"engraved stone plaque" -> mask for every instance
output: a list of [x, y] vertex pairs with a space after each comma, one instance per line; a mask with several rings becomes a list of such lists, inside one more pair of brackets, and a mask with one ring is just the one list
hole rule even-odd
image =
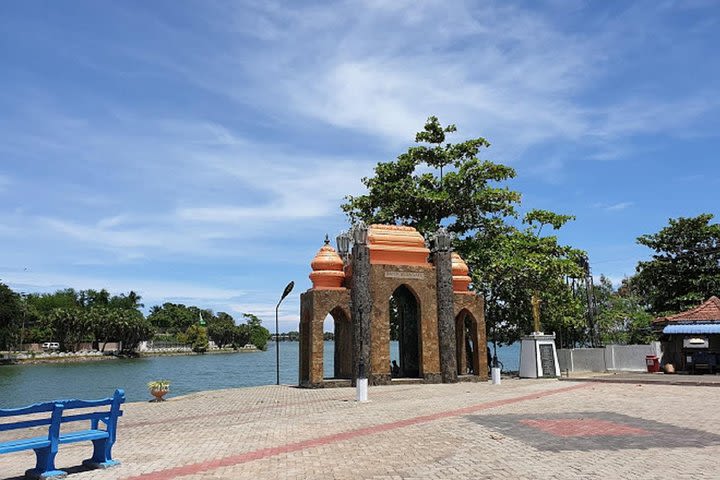
[[553, 351], [553, 346], [549, 344], [539, 344], [540, 357], [542, 372], [544, 377], [552, 377], [556, 376], [556, 371], [554, 358]]
[[425, 274], [421, 272], [410, 272], [390, 271], [386, 271], [384, 275], [387, 278], [411, 279], [425, 279]]

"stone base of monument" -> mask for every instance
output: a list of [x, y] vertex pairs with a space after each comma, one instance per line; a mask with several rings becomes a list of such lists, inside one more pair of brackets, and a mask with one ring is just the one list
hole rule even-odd
[[541, 332], [534, 332], [530, 335], [522, 337], [520, 356], [520, 361], [519, 376], [522, 378], [554, 378], [560, 376], [560, 372], [555, 344], [555, 334], [545, 334]]

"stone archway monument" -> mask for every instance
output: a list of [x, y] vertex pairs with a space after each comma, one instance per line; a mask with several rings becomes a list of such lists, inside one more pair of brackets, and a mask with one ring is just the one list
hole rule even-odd
[[[390, 225], [373, 225], [368, 228], [361, 224], [353, 228], [351, 252], [349, 234], [338, 237], [339, 253], [326, 241], [311, 264], [312, 270], [310, 276], [313, 286], [301, 295], [299, 385], [305, 387], [320, 387], [352, 384], [363, 370], [371, 385], [388, 384], [399, 378], [431, 383], [487, 380], [486, 342], [483, 299], [468, 289], [470, 282], [467, 266], [460, 256], [451, 252], [449, 235], [443, 229], [434, 237], [432, 253], [427, 247], [421, 234], [411, 227]], [[335, 324], [334, 378], [324, 378], [324, 345], [323, 324], [329, 313], [333, 317]], [[391, 340], [398, 341], [398, 353], [391, 355]]]

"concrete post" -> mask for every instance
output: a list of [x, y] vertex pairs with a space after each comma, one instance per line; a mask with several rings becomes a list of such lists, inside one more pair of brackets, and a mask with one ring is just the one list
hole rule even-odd
[[370, 291], [370, 267], [369, 250], [367, 244], [360, 244], [356, 242], [353, 247], [352, 254], [351, 310], [353, 329], [353, 385], [361, 373], [361, 366], [366, 379], [372, 377], [370, 358], [371, 345], [370, 326], [370, 320], [372, 312], [372, 303]]
[[456, 335], [454, 316], [451, 253], [449, 245], [443, 245], [439, 238], [442, 235], [448, 235], [446, 231], [439, 231], [436, 237], [436, 247], [433, 253], [433, 260], [436, 271], [438, 323], [439, 335], [440, 359], [441, 374], [443, 383], [452, 383], [457, 382]]

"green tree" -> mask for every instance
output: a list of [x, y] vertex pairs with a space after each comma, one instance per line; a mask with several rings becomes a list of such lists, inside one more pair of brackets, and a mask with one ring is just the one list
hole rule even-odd
[[476, 158], [481, 150], [490, 146], [483, 137], [455, 144], [445, 142], [447, 135], [456, 131], [454, 124], [443, 128], [436, 117], [430, 117], [415, 139], [419, 145], [411, 147], [394, 161], [377, 164], [374, 177], [362, 180], [368, 191], [365, 195], [347, 197], [342, 207], [352, 222], [362, 220], [368, 223], [400, 223], [415, 227], [427, 238], [443, 224], [456, 235], [455, 245], [471, 268], [474, 288], [486, 298], [486, 317], [490, 337], [501, 343], [510, 343], [532, 330], [531, 296], [537, 291], [543, 299], [543, 325], [547, 331], [563, 326], [575, 328], [582, 323], [582, 303], [562, 280], [567, 276], [580, 275], [578, 261], [581, 251], [559, 244], [555, 236], [542, 235], [543, 228], [559, 229], [573, 217], [542, 210], [531, 210], [525, 217], [521, 228], [514, 227], [507, 219], [515, 219], [521, 195], [500, 183], [515, 177], [515, 171], [510, 167]]
[[80, 306], [87, 308], [100, 307], [108, 307], [110, 302], [110, 293], [104, 289], [98, 291], [90, 289], [88, 290], [84, 290], [77, 293], [77, 298]]
[[52, 332], [54, 340], [60, 343], [60, 347], [62, 351], [76, 351], [81, 341], [92, 336], [92, 331], [88, 326], [88, 322], [86, 316], [82, 310], [78, 308], [67, 309], [65, 308], [57, 308], [49, 313], [46, 318], [47, 325]]
[[655, 252], [650, 261], [640, 261], [636, 268], [637, 273], [631, 281], [632, 288], [646, 300], [651, 314], [660, 315], [682, 311], [697, 305], [714, 295], [720, 295], [720, 224], [712, 224], [713, 215], [709, 213], [687, 218], [670, 219], [668, 225], [656, 233], [639, 236], [637, 242], [648, 247]]
[[[116, 309], [113, 316], [115, 327], [116, 339], [122, 342], [122, 351], [125, 353], [134, 353], [141, 341], [149, 340], [154, 335], [154, 329], [150, 323], [139, 310], [129, 309]], [[206, 349], [207, 347], [207, 339], [206, 341]]]
[[253, 314], [247, 313], [243, 313], [243, 316], [246, 320], [246, 324], [249, 330], [249, 337], [250, 343], [254, 344], [259, 350], [267, 350], [267, 344], [271, 337], [269, 330], [262, 326], [262, 322], [260, 318]]
[[641, 300], [630, 288], [615, 289], [609, 279], [601, 275], [599, 285], [594, 286], [594, 294], [597, 305], [597, 322], [602, 344], [645, 344], [657, 339], [651, 329], [651, 324], [654, 317], [643, 309]]
[[23, 305], [19, 294], [10, 289], [7, 285], [0, 283], [0, 350], [8, 350], [19, 342], [23, 316]]
[[520, 199], [520, 194], [496, 184], [516, 176], [512, 168], [477, 158], [479, 151], [491, 145], [482, 137], [455, 144], [446, 143], [446, 135], [457, 131], [454, 125], [442, 126], [436, 117], [431, 116], [414, 140], [420, 145], [411, 147], [394, 161], [379, 163], [375, 168], [375, 177], [361, 179], [369, 192], [364, 195], [346, 197], [347, 202], [341, 207], [348, 215], [351, 222], [362, 220], [368, 223], [399, 223], [413, 226], [424, 235], [430, 235], [445, 219], [449, 231], [461, 234], [497, 223], [498, 218], [514, 214], [516, 204]]
[[251, 342], [250, 331], [250, 327], [246, 324], [242, 324], [240, 325], [236, 325], [233, 330], [233, 334], [232, 343], [235, 349], [242, 348], [247, 344]]
[[142, 297], [135, 292], [131, 290], [127, 295], [123, 293], [119, 295], [114, 296], [109, 299], [108, 304], [109, 307], [115, 309], [120, 309], [139, 310], [144, 306], [141, 302]]
[[164, 333], [174, 333], [172, 334], [184, 333], [192, 325], [198, 322], [199, 318], [186, 306], [182, 304], [175, 304], [167, 302], [160, 306], [155, 306], [151, 308], [151, 312], [148, 319], [157, 330]]
[[189, 327], [185, 333], [187, 343], [189, 344], [194, 352], [203, 353], [207, 351], [209, 343], [208, 340], [207, 329], [197, 324], [194, 324]]
[[208, 335], [213, 342], [220, 348], [233, 343], [236, 327], [235, 322], [232, 316], [224, 312], [220, 312], [207, 323]]
[[95, 340], [98, 344], [95, 348], [104, 352], [107, 343], [114, 340], [119, 340], [118, 336], [117, 321], [117, 312], [106, 307], [94, 307], [85, 312], [85, 317], [88, 327], [91, 331]]
[[36, 293], [28, 294], [25, 300], [29, 307], [40, 320], [44, 318], [56, 309], [75, 309], [83, 306], [79, 293], [73, 289], [69, 289], [59, 290], [53, 293]]
[[507, 226], [489, 231], [479, 231], [473, 236], [460, 241], [458, 247], [466, 262], [473, 267], [471, 271], [474, 287], [484, 295], [489, 339], [500, 344], [514, 343], [523, 335], [533, 330], [531, 298], [536, 293], [542, 301], [541, 314], [541, 326], [546, 331], [557, 331], [584, 328], [583, 315], [584, 306], [581, 300], [575, 296], [564, 280], [569, 277], [579, 277], [583, 275], [579, 261], [584, 252], [559, 243], [555, 235], [542, 235], [543, 229], [550, 227], [556, 231], [573, 217], [540, 210], [532, 210], [525, 215], [522, 228]]

